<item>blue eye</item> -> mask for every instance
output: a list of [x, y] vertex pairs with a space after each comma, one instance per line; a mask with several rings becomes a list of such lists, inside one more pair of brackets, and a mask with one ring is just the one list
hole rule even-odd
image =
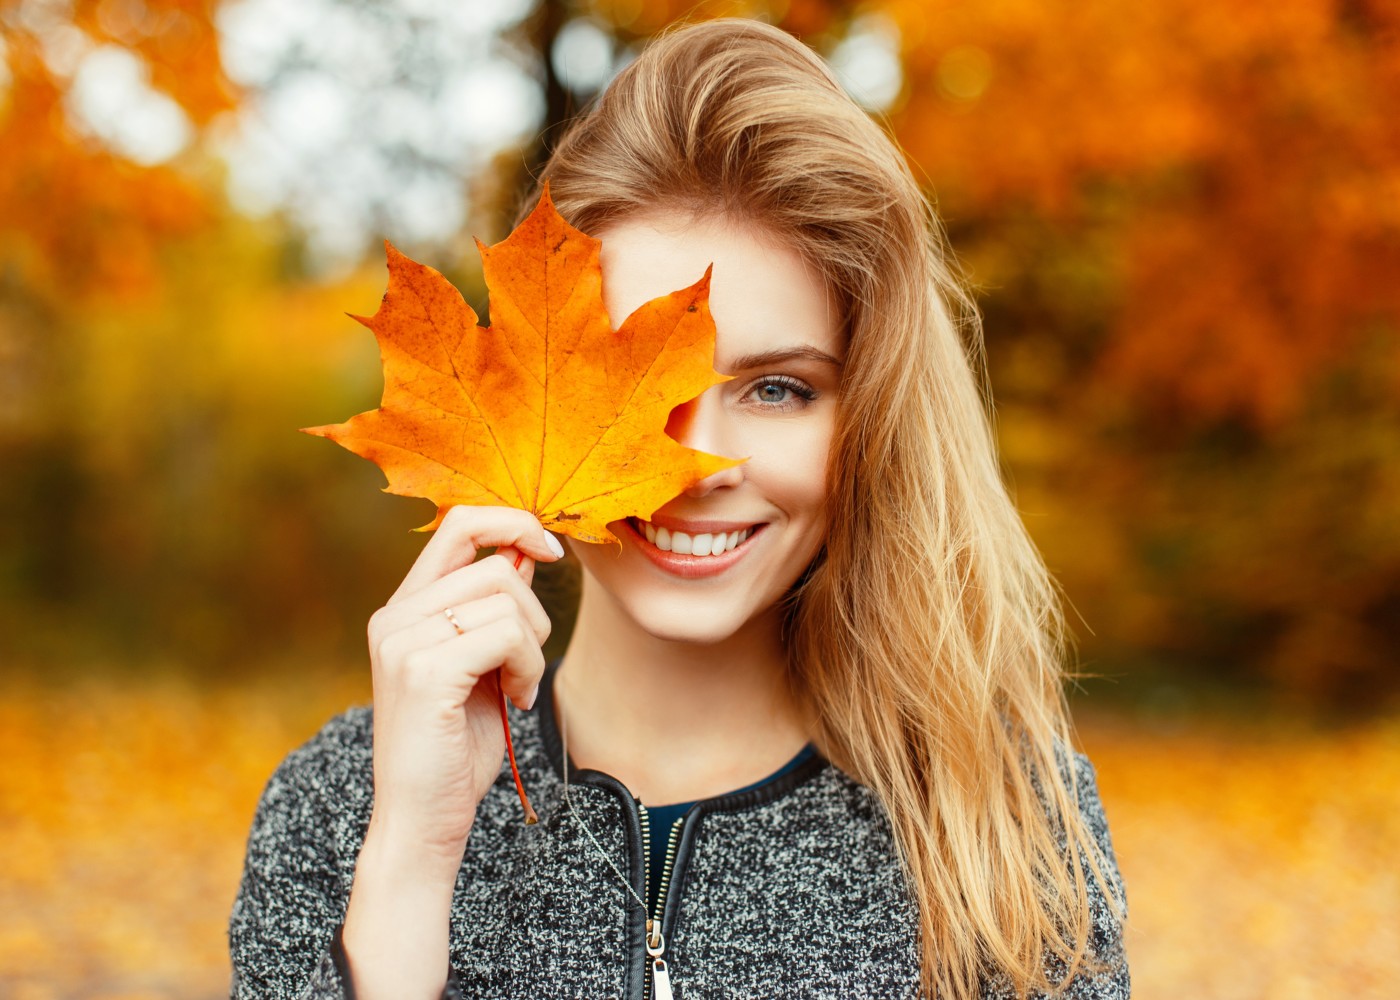
[[800, 380], [787, 376], [767, 376], [755, 382], [750, 388], [749, 393], [761, 404], [761, 408], [781, 411], [791, 409], [809, 402], [817, 396], [817, 391]]

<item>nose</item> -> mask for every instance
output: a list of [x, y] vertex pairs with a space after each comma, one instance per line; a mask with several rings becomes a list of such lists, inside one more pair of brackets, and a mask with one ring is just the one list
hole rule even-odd
[[[673, 409], [666, 425], [667, 434], [687, 447], [714, 455], [731, 456], [731, 452], [725, 431], [723, 401], [720, 395], [721, 386], [713, 386], [698, 397]], [[719, 488], [738, 485], [744, 478], [745, 462], [714, 473], [700, 480], [684, 490], [685, 495], [695, 498], [700, 498]]]

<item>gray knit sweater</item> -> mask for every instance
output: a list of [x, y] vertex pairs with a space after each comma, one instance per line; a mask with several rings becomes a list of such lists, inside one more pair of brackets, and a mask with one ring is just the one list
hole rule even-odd
[[[663, 997], [666, 980], [681, 1000], [772, 997], [913, 998], [920, 995], [916, 912], [901, 879], [888, 820], [874, 795], [818, 756], [759, 789], [698, 802], [680, 822], [663, 903], [661, 967], [646, 952], [646, 917], [565, 806], [549, 673], [534, 712], [513, 714], [512, 731], [522, 776], [542, 820], [525, 827], [508, 768], [481, 802], [459, 872], [451, 912], [451, 974], [445, 998]], [[353, 998], [339, 933], [372, 805], [372, 711], [365, 705], [339, 715], [282, 762], [268, 783], [256, 811], [229, 931], [235, 1000]], [[646, 882], [646, 813], [618, 781], [597, 771], [569, 770], [573, 806], [644, 899]], [[1108, 974], [1077, 976], [1062, 995], [1073, 1000], [1118, 1000], [1129, 996], [1129, 976], [1119, 927], [1087, 867], [1094, 921], [1093, 952], [1112, 964]], [[1111, 863], [1113, 853], [1091, 763], [1075, 753], [1081, 810]], [[987, 1000], [1013, 996], [1000, 976], [983, 986]], [[1122, 881], [1113, 867], [1106, 890], [1122, 900]], [[1048, 958], [1053, 982], [1064, 968]]]

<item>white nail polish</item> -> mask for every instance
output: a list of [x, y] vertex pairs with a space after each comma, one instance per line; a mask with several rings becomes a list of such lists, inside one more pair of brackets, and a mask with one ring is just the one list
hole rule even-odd
[[545, 535], [547, 545], [557, 557], [562, 558], [565, 556], [565, 551], [560, 541], [551, 533], [546, 530]]

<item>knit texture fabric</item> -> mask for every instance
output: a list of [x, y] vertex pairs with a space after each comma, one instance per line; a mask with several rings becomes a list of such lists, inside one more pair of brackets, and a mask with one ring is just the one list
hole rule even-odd
[[[666, 903], [666, 960], [675, 996], [684, 1000], [769, 997], [912, 998], [919, 996], [918, 918], [900, 874], [889, 823], [875, 795], [818, 756], [759, 790], [706, 800], [689, 813]], [[449, 997], [645, 997], [650, 987], [644, 942], [645, 915], [566, 807], [547, 683], [534, 713], [511, 712], [518, 762], [541, 822], [526, 827], [507, 767], [480, 804], [456, 883], [451, 913]], [[373, 802], [371, 708], [361, 705], [334, 718], [276, 768], [258, 803], [229, 929], [233, 1000], [328, 1000], [351, 997], [339, 934]], [[1106, 974], [1078, 976], [1061, 995], [1072, 1000], [1118, 1000], [1129, 997], [1129, 975], [1119, 927], [1104, 894], [1124, 898], [1092, 766], [1084, 755], [1075, 753], [1081, 811], [1111, 864], [1106, 888], [1087, 869], [1094, 925], [1091, 951], [1112, 965]], [[618, 782], [597, 772], [571, 772], [570, 792], [575, 810], [640, 894], [644, 892], [644, 862], [636, 802]], [[1007, 1000], [1013, 993], [995, 976], [983, 987], [985, 1000]], [[1064, 971], [1048, 962], [1054, 982]]]

